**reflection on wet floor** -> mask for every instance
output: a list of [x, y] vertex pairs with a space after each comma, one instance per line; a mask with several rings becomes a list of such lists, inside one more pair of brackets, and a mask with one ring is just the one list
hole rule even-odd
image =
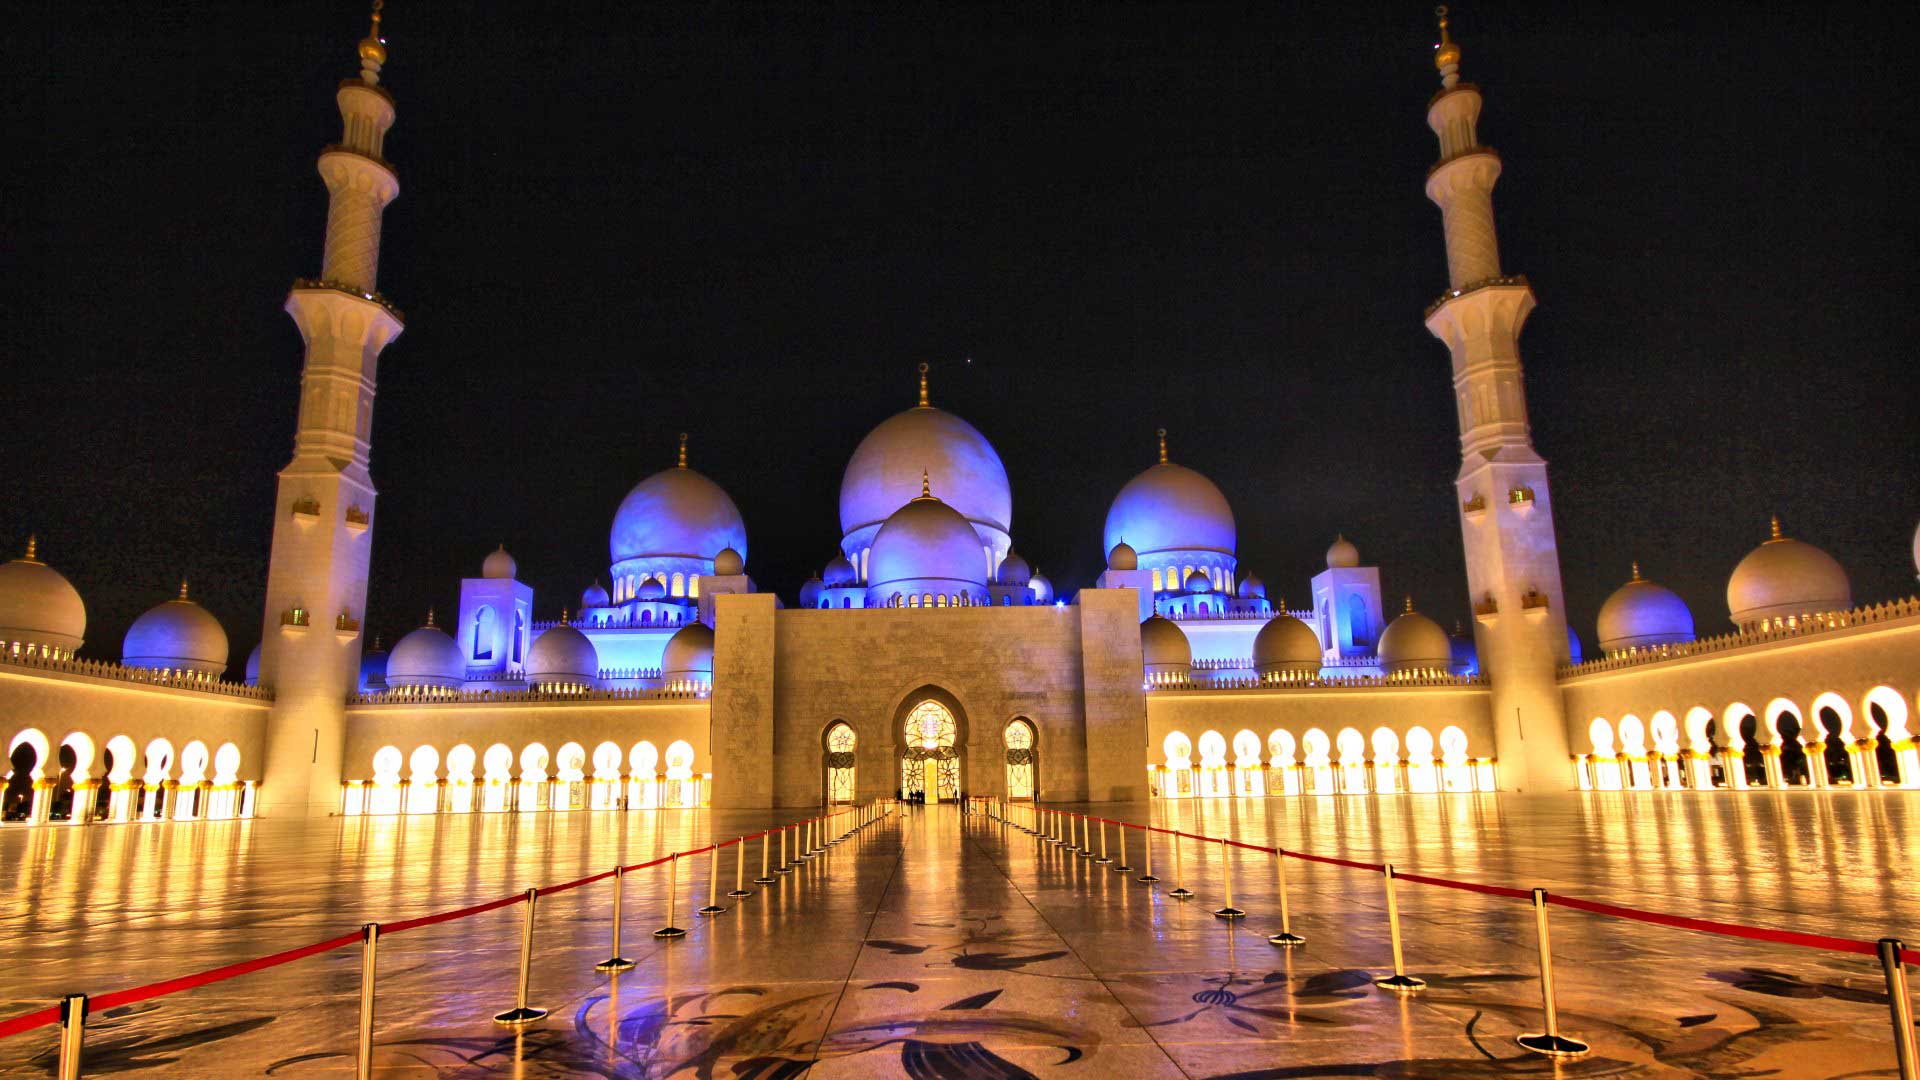
[[[1556, 1065], [1513, 1044], [1541, 1021], [1531, 910], [1522, 902], [1401, 884], [1407, 967], [1429, 987], [1403, 999], [1371, 985], [1390, 964], [1379, 875], [1297, 862], [1288, 867], [1295, 929], [1309, 939], [1299, 951], [1267, 944], [1278, 923], [1272, 859], [1256, 852], [1235, 855], [1235, 902], [1248, 918], [1219, 920], [1219, 849], [1181, 851], [1191, 903], [1171, 901], [1173, 852], [1159, 841], [1156, 888], [1015, 830], [941, 806], [911, 808], [831, 849], [709, 919], [689, 913], [708, 899], [705, 856], [680, 877], [678, 942], [650, 937], [666, 916], [666, 875], [649, 870], [626, 879], [624, 952], [639, 966], [612, 978], [592, 968], [608, 954], [611, 892], [604, 883], [541, 900], [530, 1000], [552, 1015], [520, 1033], [493, 1026], [489, 1017], [512, 1004], [521, 915], [516, 907], [394, 936], [382, 942], [375, 1073], [390, 1077], [913, 1076], [1835, 1076], [1894, 1075], [1885, 986], [1872, 959], [1717, 938], [1553, 911], [1561, 1027], [1593, 1043], [1592, 1055]], [[756, 830], [791, 814], [691, 811], [6, 830], [0, 837], [11, 1016], [75, 990], [99, 993], [328, 937], [366, 921], [421, 915]], [[1156, 823], [1468, 880], [1529, 887], [1707, 917], [1856, 937], [1920, 936], [1920, 901], [1897, 868], [1916, 847], [1913, 793], [1423, 796], [1382, 799], [1217, 800], [1152, 807]], [[353, 948], [93, 1017], [87, 1075], [351, 1076], [359, 959]], [[54, 1040], [51, 1028], [0, 1042], [0, 1072], [47, 1070]], [[1098, 806], [1104, 816], [1144, 821], [1148, 806]], [[720, 893], [733, 887], [734, 855], [723, 854]]]

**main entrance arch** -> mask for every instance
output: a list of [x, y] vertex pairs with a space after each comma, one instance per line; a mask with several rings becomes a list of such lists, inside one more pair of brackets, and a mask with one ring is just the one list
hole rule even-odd
[[900, 752], [900, 790], [905, 799], [923, 799], [928, 802], [957, 800], [962, 792], [965, 730], [956, 702], [947, 694], [929, 688], [909, 696], [895, 724]]

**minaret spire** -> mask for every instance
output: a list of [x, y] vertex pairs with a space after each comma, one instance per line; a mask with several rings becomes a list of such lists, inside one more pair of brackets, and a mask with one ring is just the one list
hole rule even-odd
[[925, 408], [930, 407], [928, 380], [929, 365], [925, 362], [921, 362], [918, 366], [919, 381], [918, 386], [918, 407]]
[[1424, 190], [1442, 212], [1449, 286], [1426, 311], [1426, 327], [1449, 348], [1462, 458], [1455, 482], [1470, 595], [1488, 599], [1475, 620], [1476, 651], [1487, 679], [1503, 789], [1562, 790], [1573, 787], [1566, 716], [1555, 669], [1569, 659], [1568, 634], [1546, 464], [1532, 445], [1518, 338], [1536, 300], [1525, 278], [1502, 271], [1491, 194], [1502, 170], [1499, 155], [1478, 141], [1477, 122], [1483, 103], [1478, 87], [1459, 79], [1460, 49], [1452, 38], [1447, 8], [1437, 8], [1440, 36], [1433, 56], [1443, 89], [1428, 102], [1427, 121], [1439, 142], [1439, 160], [1429, 172]]
[[678, 438], [678, 446], [677, 467], [683, 469], [688, 468], [687, 446], [689, 435], [683, 431]]
[[1156, 434], [1158, 441], [1158, 463], [1165, 464], [1169, 462], [1167, 443], [1167, 430], [1163, 427], [1156, 430]]
[[[330, 196], [319, 277], [296, 280], [284, 304], [306, 342], [292, 460], [279, 474], [263, 629], [260, 683], [274, 691], [266, 732], [265, 778], [259, 794], [264, 815], [315, 816], [337, 812], [345, 742], [345, 697], [357, 688], [362, 643], [357, 629], [364, 615], [377, 493], [369, 472], [371, 421], [380, 353], [404, 330], [401, 315], [376, 289], [384, 208], [399, 194], [397, 175], [384, 156], [384, 138], [396, 117], [394, 99], [378, 82], [388, 56], [382, 35], [382, 0], [373, 0], [369, 32], [357, 45], [361, 71], [337, 85], [334, 96], [342, 121], [341, 136], [320, 152], [316, 165]], [[314, 612], [340, 629], [332, 632], [298, 632], [298, 611]]]

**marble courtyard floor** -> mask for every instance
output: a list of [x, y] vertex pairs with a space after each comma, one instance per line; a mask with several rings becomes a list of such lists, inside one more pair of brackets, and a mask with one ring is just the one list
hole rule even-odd
[[[1552, 910], [1562, 1029], [1594, 1044], [1591, 1056], [1558, 1065], [1518, 1050], [1512, 1038], [1541, 1024], [1531, 909], [1519, 901], [1403, 883], [1399, 891], [1409, 971], [1429, 980], [1425, 992], [1399, 999], [1370, 985], [1390, 965], [1380, 876], [1326, 865], [1288, 864], [1296, 927], [1309, 944], [1289, 953], [1266, 943], [1277, 926], [1272, 859], [1244, 852], [1235, 863], [1235, 899], [1248, 918], [1220, 921], [1219, 853], [1185, 855], [1193, 903], [1171, 901], [1172, 852], [1160, 842], [1155, 888], [945, 805], [905, 809], [710, 920], [687, 911], [707, 899], [704, 858], [681, 881], [683, 940], [663, 945], [648, 934], [664, 920], [665, 874], [646, 870], [627, 879], [625, 951], [639, 966], [616, 978], [592, 970], [608, 951], [609, 886], [600, 883], [540, 901], [531, 1000], [552, 1015], [518, 1034], [493, 1026], [490, 1015], [512, 1005], [522, 908], [513, 907], [385, 938], [380, 963], [376, 1076], [409, 1078], [982, 1076], [1397, 1077], [1568, 1076], [1855, 1077], [1894, 1076], [1885, 985], [1872, 958], [1736, 940]], [[336, 936], [370, 919], [393, 920], [453, 908], [759, 829], [795, 813], [670, 811], [0, 829], [0, 947], [6, 981], [0, 1017], [31, 1011], [72, 990], [98, 994]], [[1911, 867], [1920, 848], [1920, 792], [1223, 799], [1154, 809], [1157, 823], [1475, 882], [1531, 887], [1654, 910], [1857, 938], [1920, 937], [1920, 896]], [[352, 1076], [360, 957], [356, 947], [95, 1015], [88, 1024], [86, 1076]], [[55, 1028], [0, 1040], [0, 1075], [50, 1075]], [[1139, 822], [1149, 808], [1104, 804], [1092, 812]], [[732, 853], [722, 860], [722, 891], [732, 886]]]

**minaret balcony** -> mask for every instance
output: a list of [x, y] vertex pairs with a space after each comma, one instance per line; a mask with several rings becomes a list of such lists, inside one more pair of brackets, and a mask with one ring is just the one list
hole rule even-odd
[[315, 291], [324, 290], [342, 293], [357, 299], [373, 303], [381, 308], [396, 321], [404, 325], [404, 314], [378, 291], [367, 291], [348, 283], [316, 278], [296, 278], [291, 287], [293, 291]]
[[304, 608], [297, 606], [282, 612], [280, 617], [281, 631], [286, 632], [303, 632], [310, 628], [311, 622], [311, 612]]
[[368, 512], [357, 505], [350, 505], [344, 513], [344, 524], [347, 529], [358, 534], [365, 533], [370, 527], [370, 516]]
[[1524, 517], [1533, 509], [1535, 502], [1535, 493], [1529, 486], [1521, 485], [1508, 490], [1508, 506], [1510, 510]]
[[1458, 288], [1450, 289], [1428, 305], [1424, 312], [1424, 318], [1429, 319], [1441, 308], [1452, 301], [1484, 289], [1493, 288], [1517, 288], [1530, 289], [1530, 284], [1525, 275], [1500, 275], [1469, 282]]
[[342, 612], [336, 618], [335, 628], [337, 637], [343, 641], [349, 641], [358, 636], [361, 630], [361, 622], [346, 613]]
[[310, 497], [304, 497], [294, 501], [291, 506], [291, 513], [295, 520], [305, 524], [311, 524], [319, 519], [320, 511], [320, 505], [317, 499]]
[[1473, 609], [1476, 621], [1484, 624], [1491, 625], [1497, 617], [1499, 608], [1498, 603], [1492, 593], [1488, 591], [1485, 595], [1483, 600], [1474, 604]]
[[1472, 498], [1465, 501], [1461, 504], [1461, 513], [1468, 521], [1477, 521], [1484, 518], [1487, 507], [1487, 502], [1484, 493], [1476, 493]]
[[1521, 603], [1523, 616], [1532, 619], [1540, 619], [1545, 617], [1550, 609], [1550, 597], [1531, 587], [1523, 596]]

